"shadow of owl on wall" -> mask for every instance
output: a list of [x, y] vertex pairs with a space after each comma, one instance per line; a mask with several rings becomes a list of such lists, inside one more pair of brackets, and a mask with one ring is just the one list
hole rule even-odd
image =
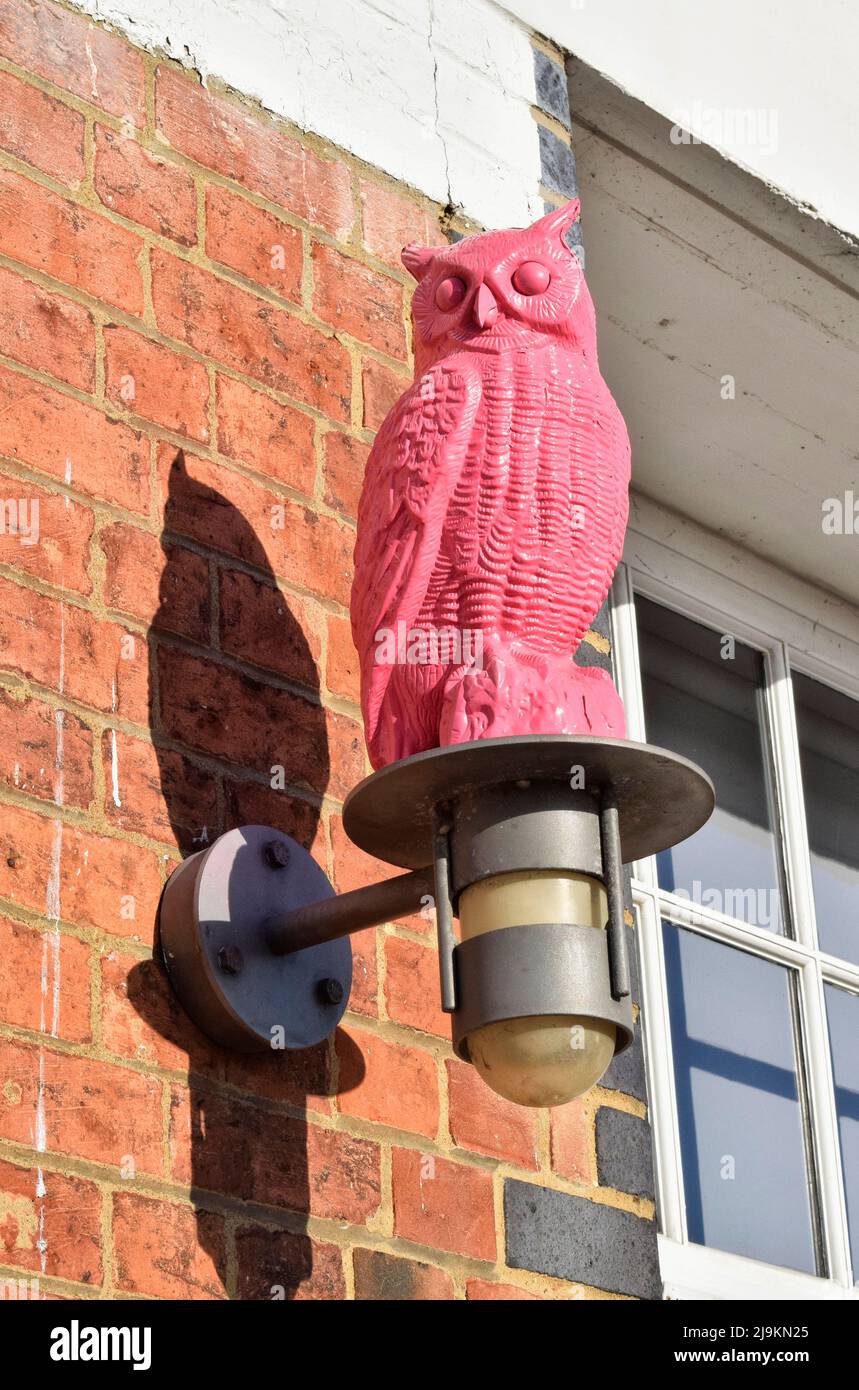
[[576, 650], [605, 599], [622, 550], [627, 519], [630, 449], [626, 425], [598, 369], [594, 308], [579, 260], [565, 240], [580, 214], [576, 199], [524, 229], [482, 233], [441, 249], [407, 246], [401, 258], [418, 283], [414, 296], [415, 381], [387, 414], [371, 450], [359, 510], [351, 609], [353, 635], [361, 663], [362, 707], [369, 753], [374, 768], [436, 746], [517, 734], [626, 735], [623, 708], [608, 672], [574, 663]]

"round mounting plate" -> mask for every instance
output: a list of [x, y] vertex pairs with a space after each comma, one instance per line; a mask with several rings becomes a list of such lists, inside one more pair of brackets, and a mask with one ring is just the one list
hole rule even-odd
[[431, 863], [435, 807], [454, 806], [463, 791], [551, 780], [570, 784], [574, 767], [583, 769], [583, 790], [597, 797], [609, 789], [617, 800], [624, 863], [663, 851], [694, 833], [709, 818], [716, 800], [711, 780], [694, 763], [665, 749], [631, 741], [584, 736], [536, 735], [490, 739], [429, 750], [380, 769], [354, 788], [344, 805], [344, 827], [351, 840], [360, 848], [386, 862], [407, 868], [422, 868]]
[[215, 841], [209, 849], [186, 859], [166, 883], [159, 914], [161, 949], [172, 985], [189, 1015], [206, 1034], [219, 1044], [245, 1051], [306, 1048], [314, 1045], [333, 1032], [347, 1006], [352, 976], [352, 953], [348, 937], [278, 957], [270, 951], [265, 932], [266, 920], [294, 907], [303, 906], [334, 895], [330, 882], [306, 850], [290, 837], [264, 826], [251, 825], [232, 830]]

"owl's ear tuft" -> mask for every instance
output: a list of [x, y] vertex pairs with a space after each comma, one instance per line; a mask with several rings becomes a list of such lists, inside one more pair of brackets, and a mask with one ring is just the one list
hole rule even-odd
[[401, 258], [404, 265], [416, 280], [420, 281], [427, 272], [436, 254], [434, 250], [416, 243], [412, 243], [403, 248], [401, 252]]
[[556, 237], [563, 239], [568, 230], [580, 219], [580, 202], [579, 198], [574, 198], [559, 208], [553, 210], [532, 224], [531, 231], [544, 235], [549, 238]]

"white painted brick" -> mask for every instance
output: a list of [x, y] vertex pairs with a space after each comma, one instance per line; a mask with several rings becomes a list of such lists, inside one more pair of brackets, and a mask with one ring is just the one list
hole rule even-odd
[[465, 65], [476, 69], [500, 89], [533, 102], [535, 97], [534, 62], [531, 44], [526, 30], [486, 0], [432, 0], [432, 31], [433, 47], [441, 46]]
[[317, 133], [445, 204], [449, 194], [472, 218], [491, 227], [527, 219], [539, 182], [539, 151], [528, 106], [533, 97], [533, 67], [528, 37], [521, 23], [487, 0], [296, 0], [77, 0], [79, 7], [112, 23], [143, 47], [164, 50], [207, 78], [215, 76], [275, 113]]
[[531, 192], [520, 170], [512, 168], [499, 157], [490, 157], [486, 150], [457, 135], [446, 140], [452, 203], [467, 210], [470, 203], [488, 210], [492, 215], [485, 219], [487, 225], [495, 227], [526, 226], [543, 212], [543, 201], [536, 189], [536, 184]]
[[464, 137], [526, 174], [539, 166], [534, 164], [534, 152], [538, 145], [534, 119], [527, 103], [501, 90], [486, 77], [443, 52], [439, 57], [437, 75], [440, 128], [446, 142], [449, 135]]
[[428, 0], [363, 0], [368, 8], [376, 10], [391, 19], [410, 28], [415, 32], [428, 39], [430, 24]]
[[[302, 125], [321, 134], [398, 177], [416, 184], [441, 201], [446, 201], [443, 145], [436, 129], [435, 64], [426, 39], [410, 28], [398, 24], [360, 0], [343, 0], [336, 6], [323, 7], [305, 0], [299, 7], [308, 11], [300, 38], [302, 49], [299, 80]], [[268, 106], [274, 100], [284, 101], [283, 93], [270, 93], [261, 97]], [[320, 11], [327, 17], [320, 23]]]

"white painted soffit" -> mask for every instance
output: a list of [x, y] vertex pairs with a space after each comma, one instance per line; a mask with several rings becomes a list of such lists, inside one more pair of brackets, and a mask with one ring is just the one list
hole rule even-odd
[[[633, 448], [633, 482], [639, 493], [731, 540], [738, 556], [755, 555], [855, 603], [859, 602], [859, 534], [828, 535], [823, 531], [823, 503], [853, 490], [859, 501], [859, 256], [855, 245], [707, 147], [671, 143], [670, 123], [576, 59], [569, 69], [588, 281], [597, 307], [601, 368], [628, 422]], [[734, 378], [735, 399], [723, 399], [723, 378]]]

